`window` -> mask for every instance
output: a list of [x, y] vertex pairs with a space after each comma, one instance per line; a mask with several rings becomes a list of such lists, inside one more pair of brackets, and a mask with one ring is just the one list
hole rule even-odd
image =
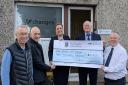
[[62, 6], [59, 6], [55, 5], [57, 6], [45, 5], [32, 5], [28, 4], [30, 5], [22, 4], [17, 4], [16, 7], [16, 17], [15, 22], [16, 20], [15, 25], [16, 27], [22, 24], [27, 25], [31, 28], [31, 27], [36, 26], [38, 26], [40, 28], [41, 32], [41, 38], [50, 38], [50, 37], [55, 35], [55, 27], [56, 23], [63, 23], [62, 20], [63, 22], [62, 18], [63, 20], [62, 16], [63, 12], [62, 14], [63, 10], [62, 12]]

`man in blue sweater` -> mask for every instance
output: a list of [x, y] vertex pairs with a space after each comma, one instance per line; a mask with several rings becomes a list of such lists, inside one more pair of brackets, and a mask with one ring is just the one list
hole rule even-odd
[[15, 32], [16, 36], [16, 39], [15, 44], [14, 42], [11, 46], [7, 47], [3, 55], [1, 70], [1, 75], [2, 85], [33, 85], [33, 72], [32, 59], [31, 50], [26, 42], [28, 41], [29, 28], [25, 25], [21, 25], [23, 26], [19, 26], [16, 30]]

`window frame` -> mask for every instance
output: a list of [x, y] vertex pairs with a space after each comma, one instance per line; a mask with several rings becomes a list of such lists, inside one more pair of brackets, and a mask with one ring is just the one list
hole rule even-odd
[[[59, 4], [51, 4], [37, 3], [16, 3], [15, 6], [15, 20], [14, 29], [15, 27], [14, 32], [16, 29], [16, 25], [17, 27], [16, 22], [16, 18], [17, 6], [20, 5], [31, 6], [35, 6], [36, 8], [36, 6], [49, 7], [61, 7], [62, 9], [62, 16], [61, 14], [62, 18], [62, 25], [64, 26], [64, 6]], [[53, 37], [51, 36], [48, 38], [42, 38], [42, 37], [39, 39], [44, 40], [50, 40], [50, 37]], [[64, 31], [64, 27], [63, 28], [63, 33]]]

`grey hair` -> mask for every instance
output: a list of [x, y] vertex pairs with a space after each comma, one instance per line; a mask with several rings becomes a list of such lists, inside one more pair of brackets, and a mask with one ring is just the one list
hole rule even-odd
[[29, 26], [25, 25], [21, 25], [17, 27], [15, 31], [15, 33], [17, 33], [19, 29], [25, 28], [29, 31], [27, 32], [30, 32], [30, 30]]
[[85, 23], [89, 23], [89, 25], [92, 32], [93, 30], [93, 26], [91, 21], [87, 20], [82, 23], [84, 24]]
[[15, 34], [14, 38], [16, 39], [17, 34], [19, 29], [25, 28], [29, 31], [27, 32], [30, 33], [30, 28], [26, 25], [22, 25], [18, 26], [15, 30]]

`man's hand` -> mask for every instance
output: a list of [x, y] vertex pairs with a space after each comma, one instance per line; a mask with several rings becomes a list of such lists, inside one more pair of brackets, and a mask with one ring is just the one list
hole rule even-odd
[[103, 70], [104, 70], [105, 66], [103, 65], [102, 64], [100, 68]]
[[51, 68], [52, 70], [56, 68], [57, 67], [53, 64], [52, 63]]
[[53, 61], [50, 61], [50, 64], [51, 70], [55, 69], [56, 66], [51, 62]]

